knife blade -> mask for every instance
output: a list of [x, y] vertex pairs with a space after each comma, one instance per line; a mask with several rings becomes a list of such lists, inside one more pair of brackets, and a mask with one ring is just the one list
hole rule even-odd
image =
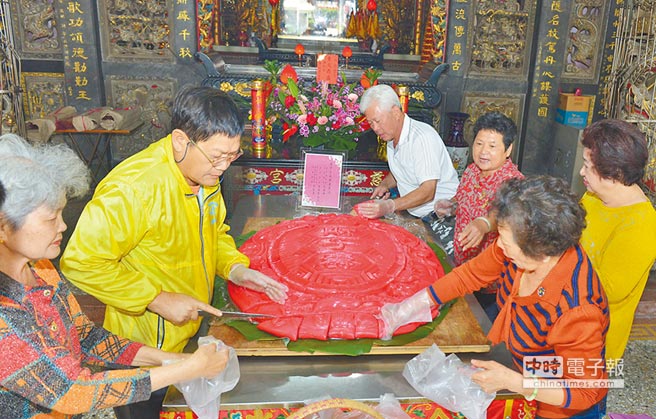
[[223, 316], [215, 316], [214, 314], [207, 312], [203, 310], [199, 310], [198, 313], [201, 316], [209, 316], [222, 318], [220, 317], [230, 317], [253, 318], [273, 318], [276, 316], [266, 314], [254, 313], [243, 312], [235, 311], [222, 311]]

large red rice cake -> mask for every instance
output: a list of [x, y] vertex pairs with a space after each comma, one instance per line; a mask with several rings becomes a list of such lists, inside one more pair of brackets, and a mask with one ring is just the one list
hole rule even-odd
[[[251, 267], [287, 285], [289, 289], [287, 301], [282, 305], [271, 301], [266, 295], [229, 283], [228, 288], [231, 299], [242, 311], [275, 315], [275, 318], [261, 320], [257, 328], [280, 337], [286, 337], [292, 340], [307, 338], [323, 340], [337, 339], [380, 338], [383, 333], [383, 322], [378, 317], [382, 305], [388, 302], [399, 302], [425, 288], [444, 275], [442, 267], [431, 248], [424, 242], [400, 227], [379, 221], [343, 214], [327, 214], [288, 220], [261, 230], [245, 242], [240, 250], [251, 259]], [[395, 334], [411, 332], [421, 324], [413, 323], [398, 329]]]

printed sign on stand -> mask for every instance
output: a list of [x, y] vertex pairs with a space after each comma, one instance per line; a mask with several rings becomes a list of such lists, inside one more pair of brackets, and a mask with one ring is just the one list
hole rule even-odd
[[343, 166], [345, 159], [345, 153], [339, 152], [323, 152], [307, 151], [303, 150], [303, 157], [304, 174], [303, 181], [301, 201], [301, 206], [306, 207], [321, 207], [326, 208], [341, 209], [342, 203], [342, 197], [341, 184], [343, 172]]

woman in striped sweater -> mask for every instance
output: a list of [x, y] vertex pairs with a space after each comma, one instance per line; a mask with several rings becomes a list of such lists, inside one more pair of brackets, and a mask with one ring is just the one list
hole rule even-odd
[[[587, 256], [578, 243], [585, 224], [585, 212], [564, 181], [548, 176], [536, 176], [524, 179], [511, 179], [500, 188], [491, 208], [497, 219], [499, 238], [478, 256], [457, 268], [425, 290], [400, 303], [385, 305], [381, 315], [390, 334], [401, 325], [423, 318], [433, 305], [439, 305], [499, 280], [497, 300], [501, 311], [487, 336], [494, 344], [504, 342], [512, 356], [516, 370], [511, 369], [493, 361], [471, 361], [480, 370], [471, 377], [487, 392], [505, 389], [524, 395], [527, 400], [538, 400], [538, 418], [601, 418], [605, 412], [606, 388], [593, 386], [608, 377], [605, 366], [605, 338], [609, 323], [608, 302], [600, 282]], [[565, 388], [547, 388], [549, 380], [564, 380]], [[590, 384], [589, 388], [572, 386], [579, 380]], [[545, 361], [549, 368], [544, 372]]]

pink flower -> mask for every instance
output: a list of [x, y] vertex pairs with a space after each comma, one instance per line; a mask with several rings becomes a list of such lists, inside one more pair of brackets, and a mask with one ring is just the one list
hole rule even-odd
[[356, 102], [357, 101], [359, 97], [358, 95], [354, 93], [350, 93], [347, 97], [348, 100], [352, 102]]
[[337, 109], [341, 109], [342, 108], [342, 104], [338, 99], [334, 99], [332, 103], [332, 106]]
[[303, 115], [299, 115], [297, 119], [297, 123], [303, 125], [307, 124], [307, 114], [301, 114]]
[[325, 125], [328, 121], [328, 117], [326, 116], [320, 116], [317, 120], [317, 124], [321, 125]]

